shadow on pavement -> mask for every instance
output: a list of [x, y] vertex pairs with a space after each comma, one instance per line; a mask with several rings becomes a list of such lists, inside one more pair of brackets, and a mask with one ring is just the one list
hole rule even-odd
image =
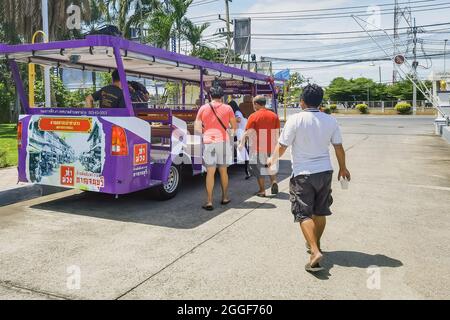
[[[230, 209], [254, 209], [258, 208], [269, 209], [276, 209], [275, 205], [264, 201], [250, 201], [257, 189], [257, 184], [255, 178], [244, 180], [244, 171], [242, 166], [234, 166], [229, 169], [230, 183], [230, 195], [232, 202], [227, 206], [220, 206], [220, 199], [221, 195], [219, 183], [219, 176], [216, 177], [215, 202], [215, 210], [210, 213], [201, 209], [206, 196], [204, 188], [204, 176], [186, 177], [176, 198], [168, 201], [159, 201], [156, 192], [152, 189], [121, 196], [117, 199], [112, 195], [87, 192], [50, 201], [31, 206], [32, 208], [62, 213], [126, 222], [180, 229], [192, 229], [201, 225]], [[279, 180], [287, 178], [290, 173], [290, 161], [281, 161]]]
[[324, 259], [322, 265], [325, 269], [324, 271], [316, 273], [312, 273], [315, 277], [321, 280], [328, 280], [331, 275], [330, 271], [335, 265], [350, 268], [361, 268], [366, 269], [370, 267], [374, 267], [397, 268], [403, 266], [403, 263], [399, 260], [381, 254], [377, 254], [373, 255], [360, 252], [350, 251], [334, 251], [330, 252], [324, 252]]

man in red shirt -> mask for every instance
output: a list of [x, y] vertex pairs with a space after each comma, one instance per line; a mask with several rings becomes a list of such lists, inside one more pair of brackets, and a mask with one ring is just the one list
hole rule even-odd
[[215, 180], [215, 175], [217, 168], [220, 174], [222, 190], [222, 205], [226, 205], [230, 203], [228, 192], [228, 176], [227, 167], [233, 164], [233, 153], [232, 144], [234, 141], [230, 136], [234, 136], [237, 126], [236, 119], [232, 108], [228, 105], [223, 103], [224, 90], [219, 86], [211, 87], [210, 93], [212, 102], [201, 107], [198, 112], [195, 124], [195, 133], [203, 136], [204, 149], [203, 154], [203, 158], [204, 164], [207, 170], [206, 184], [207, 196], [207, 202], [202, 208], [208, 211], [214, 210], [213, 203], [213, 192]]
[[263, 96], [256, 96], [253, 101], [255, 112], [249, 117], [245, 132], [240, 144], [240, 149], [244, 146], [246, 139], [249, 139], [250, 145], [250, 167], [252, 174], [258, 179], [259, 190], [256, 195], [260, 197], [265, 197], [265, 176], [270, 176], [271, 182], [271, 193], [274, 195], [278, 193], [278, 187], [276, 174], [270, 171], [266, 166], [268, 158], [270, 157], [274, 150], [279, 137], [280, 123], [278, 116], [272, 111], [266, 108], [267, 99]]

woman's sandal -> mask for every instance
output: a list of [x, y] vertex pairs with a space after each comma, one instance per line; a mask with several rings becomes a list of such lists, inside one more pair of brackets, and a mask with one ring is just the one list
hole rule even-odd
[[261, 193], [257, 192], [255, 195], [258, 197], [265, 198], [266, 196], [266, 194], [265, 193]]

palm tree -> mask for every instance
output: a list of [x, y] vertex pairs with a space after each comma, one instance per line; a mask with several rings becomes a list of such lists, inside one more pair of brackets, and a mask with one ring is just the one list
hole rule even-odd
[[103, 22], [111, 24], [115, 24], [125, 37], [130, 37], [130, 31], [133, 26], [141, 26], [142, 22], [153, 12], [161, 6], [160, 0], [113, 0], [97, 1], [91, 0], [98, 11], [103, 14]]
[[161, 7], [152, 14], [148, 22], [149, 26], [149, 33], [147, 41], [160, 48], [168, 49], [170, 40], [173, 34], [173, 27], [175, 20], [175, 18], [171, 11], [166, 7]]
[[178, 53], [180, 53], [181, 49], [181, 40], [183, 28], [184, 27], [185, 17], [190, 6], [193, 2], [193, 0], [169, 0], [168, 3], [171, 9], [173, 15], [175, 26], [176, 35], [178, 39]]
[[209, 23], [205, 23], [201, 25], [197, 26], [191, 21], [187, 19], [185, 19], [183, 23], [184, 24], [183, 33], [184, 36], [187, 41], [191, 44], [192, 48], [192, 52], [196, 52], [200, 45], [202, 38], [203, 33], [210, 25]]
[[135, 5], [133, 13], [127, 20], [128, 20], [125, 25], [124, 34], [128, 38], [130, 35], [130, 31], [132, 26], [139, 27], [142, 31], [144, 24], [145, 20], [159, 8], [161, 7], [161, 2], [158, 0], [143, 0], [139, 1], [135, 1]]

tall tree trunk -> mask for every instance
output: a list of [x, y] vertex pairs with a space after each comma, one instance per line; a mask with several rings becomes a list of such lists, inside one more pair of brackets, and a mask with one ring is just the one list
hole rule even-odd
[[120, 3], [119, 15], [118, 26], [124, 37], [126, 37], [128, 32], [128, 30], [125, 30], [126, 28], [127, 8], [128, 4], [128, 0], [121, 0]]

